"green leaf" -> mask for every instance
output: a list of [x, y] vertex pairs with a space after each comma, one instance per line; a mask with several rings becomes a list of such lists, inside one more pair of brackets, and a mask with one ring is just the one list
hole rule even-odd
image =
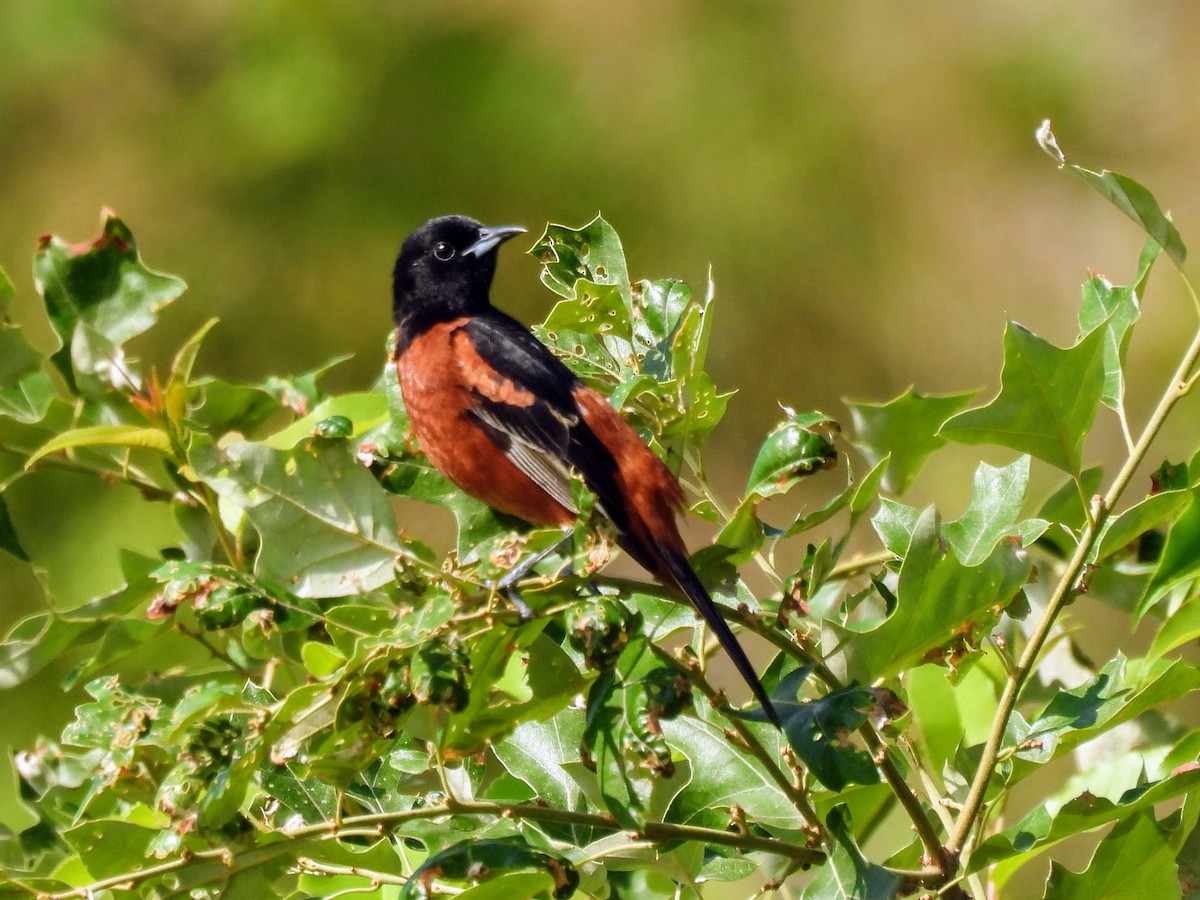
[[[426, 875], [431, 879], [476, 882], [512, 873], [541, 872], [547, 877], [533, 893], [510, 893], [506, 890], [494, 897], [535, 897], [550, 891], [555, 898], [570, 897], [579, 882], [579, 875], [569, 860], [534, 849], [520, 837], [497, 839], [470, 839], [459, 842], [432, 856], [416, 869], [398, 894], [399, 899], [421, 897]], [[509, 882], [505, 888], [512, 889], [513, 885]]]
[[671, 747], [689, 761], [691, 777], [687, 785], [673, 800], [666, 818], [670, 822], [723, 829], [728, 825], [731, 807], [737, 806], [744, 810], [748, 819], [766, 826], [790, 829], [802, 828], [805, 823], [794, 806], [756, 758], [740, 752], [717, 725], [699, 719], [681, 717], [662, 722], [664, 732]]
[[1192, 493], [1188, 491], [1169, 491], [1150, 495], [1107, 522], [1098, 544], [1092, 556], [1092, 561], [1103, 560], [1140, 538], [1145, 532], [1175, 520], [1192, 501]]
[[173, 451], [170, 439], [166, 432], [158, 428], [127, 425], [99, 425], [70, 430], [60, 434], [43, 445], [29, 457], [25, 465], [27, 469], [32, 467], [38, 460], [54, 452], [82, 447], [111, 446], [133, 449], [148, 449], [169, 457]]
[[870, 785], [880, 782], [880, 776], [871, 755], [858, 747], [850, 740], [850, 736], [867, 721], [869, 712], [877, 705], [876, 697], [869, 691], [856, 685], [849, 685], [812, 700], [796, 702], [796, 697], [812, 667], [805, 666], [783, 678], [774, 694], [788, 742], [804, 764], [827, 790], [841, 793], [849, 784]]
[[255, 566], [256, 575], [281, 584], [298, 596], [312, 598], [345, 596], [374, 590], [393, 580], [393, 569], [403, 550], [397, 538], [394, 514], [382, 489], [344, 441], [314, 441], [285, 452], [260, 444], [236, 442], [220, 450], [208, 444], [194, 444], [189, 458], [194, 471], [227, 502], [245, 511], [262, 540]]
[[1181, 604], [1178, 609], [1165, 620], [1155, 637], [1149, 652], [1149, 657], [1158, 658], [1178, 647], [1182, 646], [1200, 638], [1200, 602], [1193, 601]]
[[946, 420], [963, 409], [976, 392], [946, 395], [928, 395], [917, 392], [911, 387], [901, 395], [884, 403], [846, 401], [851, 413], [855, 436], [854, 443], [873, 465], [891, 454], [883, 484], [886, 490], [900, 496], [909, 488], [930, 455], [946, 443], [946, 438], [938, 433]]
[[1045, 804], [1039, 805], [1019, 822], [984, 841], [972, 855], [968, 868], [973, 873], [1001, 861], [1011, 865], [1026, 861], [1068, 837], [1096, 829], [1111, 822], [1121, 820], [1192, 790], [1200, 781], [1200, 768], [1190, 768], [1156, 782], [1146, 783], [1125, 791], [1117, 802], [1087, 794], [1076, 797], [1057, 809]]
[[500, 762], [509, 772], [529, 785], [541, 800], [554, 807], [562, 809], [576, 809], [579, 790], [574, 781], [562, 768], [564, 764], [578, 761], [584, 722], [582, 714], [575, 710], [568, 710], [544, 722], [526, 720], [518, 725], [508, 737], [494, 745], [493, 749]]
[[262, 443], [277, 450], [289, 450], [302, 441], [314, 436], [316, 428], [323, 420], [333, 417], [344, 417], [352, 422], [352, 436], [358, 436], [386, 422], [389, 416], [387, 398], [381, 394], [363, 392], [330, 397], [317, 404], [310, 413], [285, 428], [265, 439]]
[[1056, 861], [1051, 861], [1051, 869], [1044, 896], [1046, 900], [1159, 900], [1181, 896], [1174, 864], [1176, 850], [1169, 825], [1157, 822], [1153, 810], [1145, 810], [1120, 821], [1099, 844], [1086, 869], [1080, 873], [1073, 872]]
[[114, 818], [98, 818], [85, 821], [63, 832], [63, 837], [70, 845], [94, 879], [103, 879], [137, 870], [145, 866], [150, 843], [157, 834], [157, 830]]
[[105, 214], [102, 235], [89, 245], [70, 245], [53, 236], [44, 239], [34, 259], [35, 279], [46, 305], [50, 321], [63, 346], [51, 358], [71, 386], [76, 386], [78, 375], [105, 388], [132, 388], [138, 385], [138, 373], [132, 362], [124, 359], [122, 344], [152, 327], [162, 309], [180, 296], [187, 286], [181, 279], [149, 270], [141, 261], [133, 236], [125, 224], [110, 213]]
[[577, 230], [557, 224], [549, 224], [530, 252], [542, 264], [541, 279], [546, 286], [564, 298], [575, 299], [577, 282], [584, 280], [597, 285], [611, 285], [617, 287], [623, 296], [627, 307], [631, 305], [631, 291], [625, 256], [619, 236], [609, 223], [599, 216]]
[[830, 418], [819, 412], [792, 414], [772, 430], [763, 443], [752, 466], [745, 494], [755, 494], [763, 498], [786, 492], [798, 479], [819, 469], [830, 467], [836, 463], [837, 453], [828, 434], [838, 426]]
[[1045, 120], [1037, 132], [1037, 139], [1043, 150], [1063, 168], [1082, 178], [1137, 224], [1162, 247], [1178, 266], [1182, 267], [1186, 257], [1186, 249], [1177, 230], [1167, 215], [1163, 213], [1153, 195], [1143, 186], [1127, 176], [1106, 170], [1096, 172], [1068, 163], [1050, 128], [1050, 120]]
[[68, 651], [103, 639], [111, 622], [124, 616], [145, 602], [155, 592], [157, 584], [148, 574], [157, 566], [158, 561], [126, 551], [122, 554], [121, 565], [126, 583], [113, 593], [94, 599], [66, 613], [40, 613], [18, 622], [0, 644], [0, 689], [10, 688], [22, 683], [47, 666], [61, 659]]
[[674, 372], [671, 357], [671, 347], [685, 311], [691, 301], [692, 291], [686, 283], [672, 278], [652, 282], [640, 281], [633, 285], [634, 316], [633, 321], [634, 346], [640, 358], [640, 369], [662, 383], [673, 378]]
[[0, 415], [28, 424], [39, 422], [43, 419], [56, 392], [48, 374], [42, 367], [43, 357], [28, 344], [20, 328], [0, 320]]
[[843, 804], [831, 809], [826, 819], [826, 826], [833, 845], [828, 860], [800, 896], [802, 900], [893, 900], [900, 895], [901, 885], [900, 877], [869, 861], [858, 846], [847, 807]]
[[1140, 297], [1154, 261], [1162, 248], [1151, 239], [1143, 248], [1134, 282], [1127, 286], [1114, 286], [1102, 276], [1094, 274], [1083, 285], [1079, 321], [1081, 336], [1099, 327], [1105, 328], [1104, 368], [1105, 380], [1101, 401], [1114, 410], [1122, 407], [1125, 391], [1124, 364], [1133, 326], [1140, 315]]
[[866, 684], [897, 672], [962, 634], [962, 626], [990, 616], [991, 607], [1011, 601], [1027, 579], [1033, 565], [1027, 553], [1006, 540], [998, 543], [980, 565], [966, 567], [941, 539], [935, 511], [931, 508], [922, 513], [913, 530], [911, 542], [901, 567], [896, 591], [897, 603], [891, 615], [879, 626], [867, 631], [844, 629], [844, 650], [852, 677]]
[[[968, 509], [957, 519], [943, 526], [943, 536], [953, 546], [964, 566], [980, 565], [990, 554], [1000, 540], [1016, 533], [1017, 520], [1025, 499], [1030, 471], [1030, 457], [1022, 456], [1007, 467], [997, 468], [981, 462], [975, 473], [972, 496]], [[1026, 526], [1026, 533], [1032, 535], [1022, 543], [1031, 543], [1039, 526]], [[1042, 531], [1047, 523], [1041, 523]]]
[[1172, 590], [1200, 574], [1200, 490], [1193, 490], [1190, 502], [1174, 522], [1170, 529], [1157, 567], [1135, 611], [1135, 623], [1163, 597]]
[[1097, 328], [1066, 350], [1054, 346], [1011, 320], [1004, 336], [1004, 360], [999, 394], [987, 405], [955, 415], [943, 425], [940, 434], [958, 442], [970, 444], [992, 443], [1030, 454], [1072, 474], [1079, 475], [1084, 440], [1096, 414], [1104, 384], [1104, 351], [1105, 329]]

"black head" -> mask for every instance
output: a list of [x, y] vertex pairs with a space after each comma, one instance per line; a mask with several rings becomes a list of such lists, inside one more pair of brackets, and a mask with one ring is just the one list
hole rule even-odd
[[497, 247], [504, 241], [525, 231], [518, 227], [487, 227], [465, 216], [447, 216], [430, 220], [410, 235], [403, 243], [393, 273], [394, 316], [397, 326], [413, 325], [408, 321], [415, 317], [433, 322], [480, 311], [489, 305], [488, 294], [496, 267]]

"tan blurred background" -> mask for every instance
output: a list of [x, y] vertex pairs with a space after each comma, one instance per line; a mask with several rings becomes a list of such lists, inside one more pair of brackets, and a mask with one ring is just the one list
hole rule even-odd
[[[713, 442], [708, 466], [732, 501], [781, 402], [848, 420], [840, 398], [887, 400], [912, 383], [929, 392], [996, 387], [1003, 322], [1010, 315], [1061, 345], [1073, 340], [1078, 288], [1090, 266], [1122, 282], [1134, 272], [1141, 234], [1081, 182], [1057, 172], [1032, 137], [1047, 116], [1074, 163], [1120, 170], [1144, 182], [1172, 212], [1185, 240], [1200, 244], [1200, 65], [1195, 48], [1200, 8], [1190, 4], [1023, 0], [1000, 2], [633, 2], [235, 2], [231, 0], [8, 0], [0, 9], [0, 261], [19, 288], [14, 314], [44, 350], [53, 347], [28, 271], [37, 235], [91, 238], [104, 205], [127, 219], [150, 266], [184, 276], [191, 288], [137, 350], [162, 366], [175, 346], [211, 314], [222, 318], [200, 359], [200, 371], [243, 379], [308, 370], [341, 353], [355, 354], [328, 378], [334, 389], [361, 389], [377, 376], [389, 323], [389, 272], [400, 239], [429, 216], [459, 211], [496, 224], [584, 223], [600, 209], [622, 235], [634, 277], [678, 276], [700, 285], [712, 265], [719, 305], [709, 364], [719, 386], [741, 391]], [[9, 492], [24, 541], [59, 602], [70, 606], [117, 586], [115, 549], [127, 544], [149, 553], [172, 539], [168, 517], [129, 493], [62, 476], [36, 475]], [[1162, 263], [1133, 350], [1132, 419], [1140, 423], [1194, 323], [1177, 277]], [[55, 734], [75, 698], [58, 695], [57, 674], [17, 693], [0, 694], [0, 745], [20, 748], [39, 732]], [[509, 248], [502, 260], [496, 297], [524, 321], [540, 319], [552, 304], [532, 260]], [[955, 516], [970, 486], [971, 452], [950, 452], [917, 484], [913, 502], [939, 501]], [[12, 559], [0, 556], [0, 624], [44, 605], [37, 578]], [[1193, 446], [1198, 406], [1191, 401], [1176, 419], [1159, 457]], [[1095, 461], [1115, 460], [1119, 431], [1108, 427], [1089, 449]], [[58, 513], [67, 504], [93, 511], [89, 518]]]

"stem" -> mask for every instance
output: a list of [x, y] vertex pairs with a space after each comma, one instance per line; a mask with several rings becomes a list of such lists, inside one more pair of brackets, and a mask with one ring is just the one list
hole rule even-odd
[[[240, 852], [227, 848], [199, 851], [153, 866], [124, 873], [67, 891], [38, 895], [48, 900], [69, 900], [88, 897], [97, 892], [112, 889], [126, 890], [139, 883], [203, 862], [218, 862], [222, 864], [218, 877], [223, 880], [235, 874], [295, 851], [297, 842], [326, 840], [346, 835], [383, 836], [391, 826], [407, 821], [457, 814], [488, 815], [525, 821], [549, 822], [619, 832], [626, 830], [608, 816], [521, 804], [454, 800], [445, 803], [413, 810], [348, 817], [341, 822], [325, 821], [278, 833], [290, 839]], [[820, 864], [824, 859], [824, 853], [771, 838], [700, 827], [648, 821], [636, 834], [660, 844], [684, 840], [775, 854], [808, 865]]]
[[[1056, 619], [1065, 604], [1080, 592], [1080, 584], [1089, 556], [1107, 520], [1175, 405], [1191, 388], [1191, 376], [1200, 358], [1200, 331], [1198, 331], [1129, 456], [1091, 516], [1080, 540], [1041, 617], [1012, 673], [1006, 681], [997, 712], [967, 796], [945, 848], [946, 852], [953, 857], [961, 855], [983, 806], [988, 783], [997, 762], [1004, 735], [1021, 690], [1031, 674]], [[1195, 296], [1190, 283], [1184, 278], [1189, 290]]]

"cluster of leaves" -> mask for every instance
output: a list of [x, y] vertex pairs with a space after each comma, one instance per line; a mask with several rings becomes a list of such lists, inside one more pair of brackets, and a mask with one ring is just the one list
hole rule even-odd
[[[760, 712], [734, 710], [707, 675], [712, 648], [687, 605], [656, 586], [604, 576], [605, 540], [582, 524], [569, 550], [550, 553], [519, 587], [533, 614], [520, 617], [490, 586], [519, 560], [554, 547], [557, 531], [521, 531], [454, 488], [415, 449], [390, 364], [372, 391], [327, 396], [317, 373], [237, 385], [194, 372], [207, 324], [178, 351], [165, 376], [145, 371], [123, 351], [185, 287], [144, 267], [127, 227], [111, 215], [94, 244], [43, 243], [34, 268], [60, 348], [44, 359], [6, 319], [0, 330], [0, 488], [54, 466], [130, 485], [172, 509], [178, 533], [159, 557], [122, 554], [123, 587], [72, 610], [50, 609], [17, 625], [0, 648], [0, 684], [12, 688], [68, 654], [66, 684], [90, 695], [61, 734], [18, 755], [21, 794], [37, 823], [0, 836], [1, 896], [309, 896], [378, 889], [401, 898], [452, 885], [469, 897], [694, 896], [703, 881], [800, 878], [806, 897], [890, 897], [938, 886], [948, 894], [995, 895], [1016, 870], [1066, 839], [1116, 822], [1081, 875], [1053, 865], [1046, 896], [1089, 895], [1127, 880], [1173, 897], [1197, 874], [1199, 799], [1186, 794], [1200, 778], [1200, 733], [1160, 709], [1200, 688], [1200, 671], [1179, 652], [1200, 634], [1200, 457], [1159, 466], [1140, 501], [1119, 504], [1168, 412], [1195, 384], [1200, 330], [1140, 436], [1134, 438], [1125, 406], [1125, 355], [1151, 268], [1161, 251], [1182, 264], [1180, 237], [1145, 189], [1123, 176], [1072, 167], [1058, 162], [1097, 186], [1151, 235], [1129, 286], [1092, 275], [1084, 285], [1078, 340], [1061, 349], [1013, 322], [1007, 330], [1000, 394], [971, 410], [972, 394], [849, 404], [862, 476], [833, 442], [839, 427], [824, 414], [789, 412], [764, 441], [739, 502], [727, 507], [706, 483], [700, 450], [729, 403], [704, 370], [713, 301], [677, 281], [630, 282], [619, 238], [601, 218], [577, 230], [551, 225], [535, 247], [545, 285], [560, 298], [538, 333], [585, 379], [603, 389], [694, 490], [694, 513], [716, 523], [716, 540], [693, 560], [731, 619], [777, 651], [764, 676], [784, 720], [778, 732]], [[1005, 466], [979, 465], [969, 508], [953, 521], [899, 501], [928, 458], [949, 441], [997, 446], [1021, 454]], [[1064, 617], [1099, 603], [1159, 625], [1148, 655], [1071, 666]], [[449, 507], [459, 523], [458, 547], [442, 560], [397, 523], [392, 494]], [[1127, 460], [1115, 475], [1084, 466], [1084, 442], [1101, 408], [1112, 409], [1129, 438]], [[1027, 777], [1070, 757], [1088, 762], [1030, 813], [1012, 823], [1008, 799]], [[838, 461], [843, 473], [825, 502], [776, 525], [773, 500]], [[128, 654], [182, 639], [201, 650], [200, 662], [144, 675], [121, 669]], [[1064, 485], [1038, 504], [1027, 497], [1033, 460], [1066, 474]], [[0, 547], [19, 560], [26, 556], [0, 491]], [[859, 848], [898, 820], [908, 826], [879, 860]], [[798, 569], [779, 570], [775, 550], [794, 540], [806, 549]], [[752, 592], [741, 570], [754, 566], [772, 590]], [[873, 536], [881, 550], [848, 558]], [[672, 654], [663, 641], [683, 634], [687, 644]]]

